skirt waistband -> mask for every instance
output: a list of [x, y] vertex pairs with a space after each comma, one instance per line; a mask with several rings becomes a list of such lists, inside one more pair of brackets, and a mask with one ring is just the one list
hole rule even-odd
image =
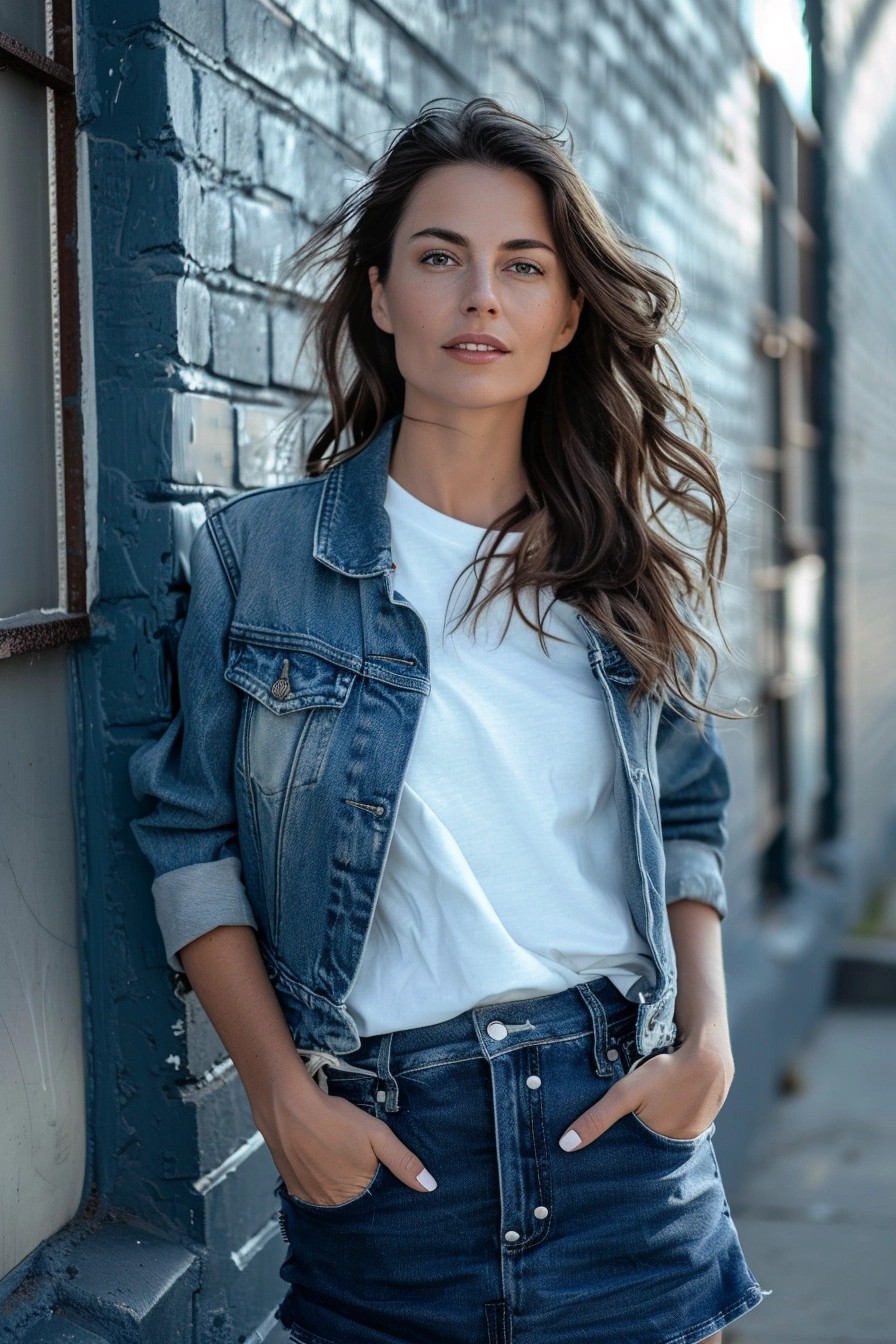
[[[397, 1109], [397, 1086], [395, 1074], [481, 1056], [492, 1058], [523, 1046], [536, 1045], [593, 1033], [595, 1073], [604, 1077], [612, 1075], [612, 1063], [606, 1058], [619, 1033], [633, 1029], [638, 1006], [625, 998], [607, 978], [601, 977], [554, 994], [487, 1004], [469, 1010], [450, 1019], [427, 1026], [364, 1037], [358, 1050], [339, 1058], [338, 1067], [375, 1076], [383, 1086], [387, 1110]], [[328, 1058], [326, 1063], [333, 1068], [337, 1061]]]

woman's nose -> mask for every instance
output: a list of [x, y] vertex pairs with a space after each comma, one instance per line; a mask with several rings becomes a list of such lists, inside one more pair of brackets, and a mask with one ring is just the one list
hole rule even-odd
[[472, 266], [467, 273], [468, 282], [464, 291], [461, 308], [464, 313], [480, 312], [496, 313], [499, 307], [490, 266]]

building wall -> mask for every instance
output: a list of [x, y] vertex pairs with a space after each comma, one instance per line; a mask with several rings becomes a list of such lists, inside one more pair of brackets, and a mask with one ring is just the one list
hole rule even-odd
[[896, 88], [891, 75], [896, 43], [896, 4], [889, 0], [836, 0], [830, 4], [826, 56], [830, 71], [832, 114], [832, 154], [836, 167], [830, 204], [834, 253], [833, 319], [836, 334], [837, 478], [841, 542], [840, 614], [843, 656], [843, 757], [845, 777], [845, 826], [855, 848], [857, 887], [871, 893], [896, 873], [896, 786], [892, 762], [896, 757], [896, 696], [893, 673], [896, 650], [893, 519], [896, 514], [896, 454], [893, 450], [893, 426], [896, 421], [896, 382], [890, 373], [890, 355], [896, 342], [896, 257], [891, 243], [896, 192]]
[[[379, 0], [79, 0], [79, 98], [89, 178], [92, 319], [98, 504], [93, 639], [77, 661], [71, 707], [84, 769], [76, 800], [82, 833], [87, 997], [89, 1020], [91, 1168], [82, 1216], [30, 1260], [0, 1303], [17, 1340], [261, 1341], [271, 1329], [282, 1249], [272, 1196], [274, 1173], [232, 1067], [194, 1000], [173, 988], [152, 910], [149, 874], [126, 827], [138, 809], [127, 779], [127, 760], [140, 742], [161, 732], [175, 706], [173, 647], [190, 586], [184, 559], [208, 499], [295, 477], [322, 413], [307, 363], [295, 363], [308, 295], [289, 293], [277, 280], [282, 261], [356, 181], [398, 127], [428, 98], [489, 92], [534, 119], [570, 123], [579, 165], [611, 215], [673, 264], [684, 289], [688, 345], [678, 353], [711, 420], [732, 506], [733, 552], [723, 611], [736, 656], [721, 690], [728, 699], [758, 697], [750, 575], [761, 518], [750, 483], [756, 432], [753, 321], [760, 260], [757, 85], [734, 1], [559, 0], [549, 7], [522, 0]], [[762, 917], [755, 847], [756, 726], [745, 722], [724, 730], [736, 788], [728, 874], [731, 902], [726, 938], [738, 1078], [716, 1138], [731, 1188], [747, 1160], [747, 1135], [773, 1088], [779, 1064], [817, 1011], [840, 909], [830, 886], [802, 895], [777, 942]], [[886, 392], [864, 375], [865, 400], [843, 413], [843, 433], [866, 454], [860, 485], [849, 484], [848, 526], [862, 536], [861, 509], [877, 509], [874, 481], [893, 478], [877, 428]], [[851, 688], [865, 675], [859, 647], [876, 631], [874, 707], [886, 703], [883, 565], [855, 545], [850, 552], [849, 600], [862, 588], [860, 611], [876, 612], [849, 663]], [[856, 781], [873, 790], [884, 754], [874, 737], [875, 707], [850, 718], [843, 743]], [[838, 320], [846, 321], [871, 270], [858, 245], [840, 281]], [[886, 300], [875, 296], [878, 325], [859, 325], [844, 348], [855, 367], [889, 328]], [[856, 823], [869, 846], [878, 844], [882, 823], [876, 804]], [[285, 412], [299, 408], [292, 433], [279, 431]]]

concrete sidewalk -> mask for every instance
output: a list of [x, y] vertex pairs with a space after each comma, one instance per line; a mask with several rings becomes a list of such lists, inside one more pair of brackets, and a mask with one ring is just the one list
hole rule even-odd
[[773, 1294], [724, 1334], [725, 1344], [896, 1344], [896, 1008], [837, 1006], [828, 1012], [795, 1062], [795, 1090], [778, 1100], [754, 1143], [754, 1170], [733, 1209], [745, 1254], [761, 1286]]

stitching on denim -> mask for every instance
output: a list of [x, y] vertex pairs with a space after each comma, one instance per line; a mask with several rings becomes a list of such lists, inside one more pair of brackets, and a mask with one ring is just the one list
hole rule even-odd
[[[437, 1060], [431, 1063], [413, 1065], [402, 1069], [398, 1072], [393, 1071], [396, 1080], [401, 1076], [443, 1066], [497, 1057], [512, 1050], [523, 1048], [548, 1046], [578, 1040], [589, 1035], [591, 1031], [587, 1030], [574, 1035], [557, 1037], [550, 1036], [535, 1040], [520, 1041], [507, 1049], [485, 1056], [479, 1051], [474, 1054]], [[425, 1052], [429, 1049], [440, 1049], [436, 1046], [421, 1048]], [[614, 1027], [614, 1022], [610, 1019], [609, 1025]]]
[[[546, 1235], [552, 1221], [553, 1211], [553, 1190], [550, 1181], [550, 1163], [549, 1158], [545, 1163], [545, 1184], [542, 1183], [542, 1176], [541, 1163], [536, 1161], [536, 1173], [540, 1198], [543, 1205], [547, 1207], [549, 1211], [547, 1218], [543, 1220], [543, 1227]], [[545, 1126], [544, 1107], [541, 1087], [537, 1092], [536, 1108], [541, 1131], [542, 1150], [547, 1157], [548, 1151], [547, 1133]], [[536, 1070], [539, 1077], [541, 1076], [540, 1048], [534, 1045], [533, 1050], [535, 1056]], [[535, 1137], [533, 1132], [533, 1142], [535, 1142]]]
[[331, 539], [332, 519], [337, 509], [342, 481], [342, 473], [332, 469], [326, 473], [317, 512], [315, 523], [313, 544], [315, 555], [325, 546], [332, 555]]
[[206, 519], [208, 530], [234, 598], [238, 596], [239, 588], [240, 572], [232, 545], [226, 534], [226, 530], [221, 519], [215, 514], [210, 514]]
[[[262, 856], [261, 830], [255, 793], [251, 786], [249, 768], [248, 737], [249, 724], [248, 719], [250, 711], [241, 712], [237, 743], [237, 768], [242, 770], [245, 782], [250, 816], [249, 834], [254, 846], [258, 870], [263, 874], [265, 867]], [[279, 936], [279, 921], [276, 906], [270, 912], [270, 919], [275, 938]]]
[[[540, 1203], [549, 1209], [548, 1217], [539, 1221], [536, 1229], [533, 1234], [508, 1250], [511, 1255], [518, 1251], [524, 1251], [540, 1244], [547, 1235], [552, 1218], [552, 1188], [549, 1188], [547, 1196], [542, 1181], [542, 1161], [539, 1157], [539, 1150], [544, 1156], [545, 1177], [549, 1180], [550, 1168], [547, 1152], [547, 1138], [544, 1124], [543, 1103], [543, 1093], [540, 1087], [533, 1097], [528, 1099], [529, 1124], [535, 1158], [535, 1169]], [[541, 1076], [539, 1046], [531, 1046], [531, 1056], [536, 1060], [532, 1071]], [[542, 1146], [540, 1150], [535, 1128], [536, 1121], [532, 1113], [537, 1110], [540, 1125]], [[527, 1069], [531, 1062], [531, 1057], [527, 1064]]]
[[742, 1308], [749, 1309], [758, 1305], [762, 1300], [762, 1291], [757, 1284], [744, 1293], [735, 1303], [708, 1319], [693, 1326], [688, 1330], [677, 1334], [664, 1341], [663, 1344], [700, 1344], [708, 1335], [725, 1327], [740, 1315], [744, 1314]]
[[289, 812], [288, 801], [301, 750], [308, 728], [307, 721], [303, 726], [298, 743], [295, 748], [285, 792], [286, 796], [278, 822], [274, 858], [274, 890], [273, 895], [274, 907], [277, 912], [277, 934], [279, 938], [281, 901], [281, 875], [284, 840]]
[[477, 1054], [444, 1060], [440, 1060], [429, 1064], [425, 1064], [414, 1066], [397, 1073], [393, 1070], [393, 1075], [397, 1081], [401, 1077], [414, 1073], [450, 1065], [474, 1061], [482, 1061], [483, 1057], [481, 1053]]
[[327, 1213], [331, 1211], [338, 1212], [356, 1205], [362, 1205], [367, 1197], [372, 1197], [374, 1185], [385, 1168], [382, 1162], [378, 1161], [375, 1171], [368, 1184], [363, 1191], [349, 1199], [333, 1205], [317, 1204], [305, 1200], [286, 1191], [285, 1198], [295, 1206], [313, 1211]]
[[[291, 1344], [332, 1344], [332, 1341], [327, 1340], [322, 1337], [304, 1330], [302, 1326], [295, 1324], [291, 1329], [290, 1338]], [[302, 1331], [301, 1335], [298, 1331]]]
[[547, 1037], [537, 1041], [521, 1041], [506, 1049], [484, 1056], [480, 1053], [473, 1055], [436, 1061], [432, 1063], [413, 1066], [396, 1073], [393, 1067], [393, 1074], [396, 1079], [403, 1076], [433, 1068], [474, 1060], [498, 1058], [505, 1054], [531, 1046], [546, 1046], [578, 1040], [590, 1033], [583, 1032], [573, 1036], [553, 1037]]
[[484, 1304], [488, 1338], [488, 1344], [511, 1344], [511, 1335], [512, 1325], [507, 1307], [506, 1300]]

